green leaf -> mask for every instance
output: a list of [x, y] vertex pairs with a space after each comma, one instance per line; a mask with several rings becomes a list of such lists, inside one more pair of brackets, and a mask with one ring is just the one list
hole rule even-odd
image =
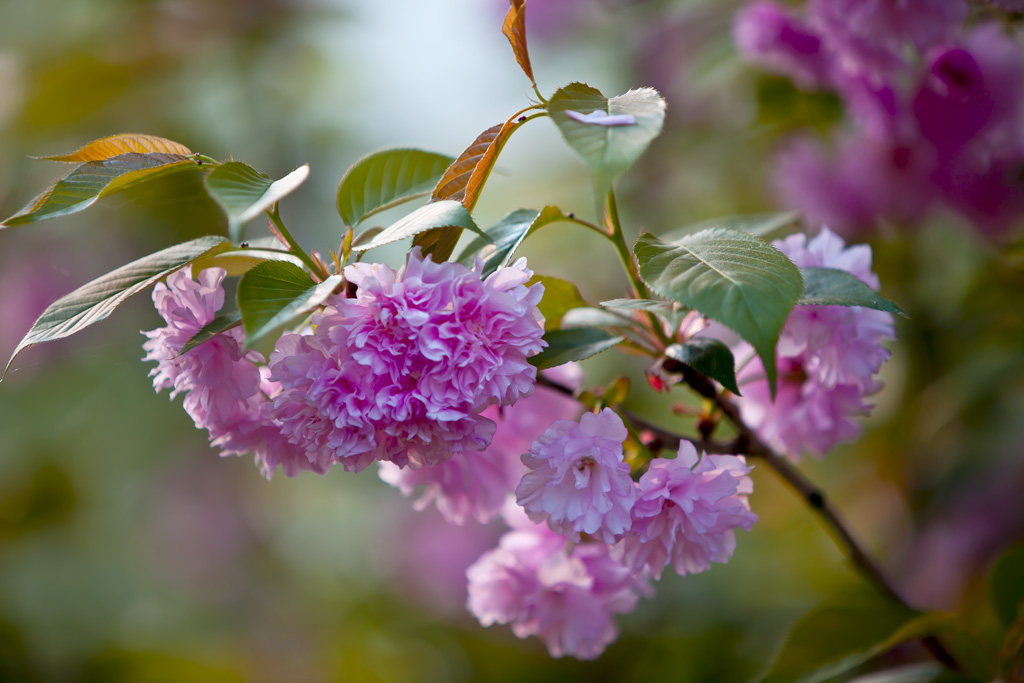
[[36, 198], [15, 215], [3, 222], [1, 227], [11, 227], [71, 214], [86, 209], [99, 199], [127, 189], [145, 181], [170, 173], [182, 171], [204, 169], [191, 158], [176, 154], [153, 153], [143, 154], [129, 153], [106, 159], [83, 163], [55, 182], [51, 187]]
[[407, 215], [382, 231], [366, 244], [353, 245], [353, 252], [359, 252], [418, 235], [433, 229], [466, 228], [477, 234], [483, 235], [473, 220], [469, 212], [460, 202], [453, 200], [444, 200], [428, 204]]
[[[548, 102], [548, 112], [569, 145], [586, 163], [594, 179], [596, 195], [603, 200], [615, 179], [624, 172], [642, 155], [652, 140], [660, 134], [665, 116], [665, 101], [656, 90], [649, 88], [633, 89], [622, 95], [608, 99], [599, 91], [583, 83], [571, 83], [557, 91]], [[635, 125], [605, 126], [579, 122], [569, 117], [565, 111], [575, 111], [585, 115], [595, 111], [602, 111], [612, 115], [632, 115], [636, 121]]]
[[756, 236], [763, 237], [799, 221], [800, 213], [795, 211], [785, 212], [736, 215], [703, 220], [658, 236], [662, 241], [667, 242], [675, 241], [695, 232], [714, 227], [724, 227], [742, 231]]
[[657, 293], [699, 311], [707, 317], [723, 323], [753, 345], [764, 365], [771, 389], [774, 395], [776, 376], [775, 348], [784, 322], [804, 289], [799, 270], [786, 256], [760, 238], [731, 229], [715, 228], [690, 235], [672, 244], [665, 244], [650, 234], [641, 235], [634, 248], [643, 280]]
[[905, 312], [896, 304], [882, 297], [868, 285], [848, 271], [832, 268], [805, 267], [801, 269], [804, 282], [804, 291], [797, 303], [803, 305], [829, 305], [865, 307], [906, 317]]
[[510, 212], [497, 223], [486, 231], [487, 239], [477, 236], [462, 252], [458, 261], [469, 267], [474, 267], [476, 258], [481, 258], [484, 263], [482, 277], [486, 277], [502, 266], [507, 265], [515, 251], [528, 236], [543, 226], [565, 218], [559, 208], [546, 205], [542, 210], [520, 209]]
[[224, 237], [208, 236], [195, 239], [146, 256], [93, 280], [53, 303], [44, 311], [15, 349], [4, 373], [21, 351], [37, 344], [67, 337], [107, 317], [128, 298], [144, 290], [175, 271], [204, 255], [218, 251], [229, 246]]
[[741, 395], [736, 383], [735, 366], [735, 360], [729, 347], [717, 339], [697, 337], [680, 344], [672, 344], [665, 349], [665, 355], [688, 365], [698, 372], [718, 382], [727, 389], [737, 395]]
[[302, 267], [302, 260], [289, 252], [277, 249], [249, 248], [241, 248], [237, 249], [227, 249], [222, 252], [215, 253], [197, 260], [194, 268], [195, 272], [211, 267], [217, 267], [224, 268], [229, 276], [239, 276], [256, 265], [265, 261], [282, 261]]
[[289, 263], [274, 261], [266, 261], [247, 271], [239, 282], [237, 294], [238, 304], [246, 334], [245, 348], [249, 348], [264, 336], [321, 305], [343, 280], [340, 274], [333, 275], [317, 284], [306, 271]]
[[545, 330], [556, 330], [560, 328], [562, 318], [568, 310], [588, 306], [576, 286], [570, 282], [559, 278], [548, 276], [534, 276], [528, 284], [541, 283], [544, 287], [544, 294], [538, 307], [545, 320]]
[[672, 330], [677, 330], [689, 310], [682, 306], [678, 302], [646, 299], [616, 299], [599, 303], [603, 307], [622, 310], [639, 310], [655, 314], [664, 320]]
[[241, 324], [241, 313], [237, 310], [233, 310], [219, 315], [197, 332], [182, 348], [178, 355], [183, 355], [192, 349], [217, 335], [235, 327]]
[[1008, 628], [1019, 615], [1024, 615], [1024, 544], [1019, 544], [1010, 549], [1001, 556], [993, 568], [990, 581], [990, 592], [995, 611], [1004, 627]]
[[914, 624], [921, 614], [876, 594], [862, 593], [824, 602], [797, 622], [763, 683], [819, 683], [840, 675], [902, 642], [919, 637], [926, 632], [927, 623]]
[[621, 336], [614, 336], [603, 330], [592, 328], [574, 328], [561, 330], [549, 330], [543, 335], [548, 346], [538, 354], [528, 359], [530, 363], [539, 369], [555, 367], [571, 361], [583, 360], [615, 346], [626, 339]]
[[205, 180], [205, 186], [208, 193], [222, 209], [228, 218], [230, 238], [237, 243], [241, 238], [244, 224], [258, 216], [301, 185], [309, 177], [309, 167], [306, 163], [278, 181], [274, 181], [268, 176], [241, 162], [232, 161], [221, 164], [214, 169]]
[[394, 148], [374, 152], [360, 159], [347, 170], [338, 187], [336, 198], [337, 211], [347, 226], [354, 226], [366, 218], [384, 210], [416, 198], [428, 195], [455, 158], [449, 156], [410, 148]]

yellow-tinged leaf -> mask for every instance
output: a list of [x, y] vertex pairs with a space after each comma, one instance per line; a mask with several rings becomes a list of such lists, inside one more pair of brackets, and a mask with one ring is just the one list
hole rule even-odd
[[525, 0], [510, 0], [511, 4], [503, 23], [502, 32], [508, 39], [514, 52], [516, 60], [532, 83], [535, 82], [527, 47], [525, 28]]
[[179, 143], [161, 137], [142, 134], [120, 134], [99, 139], [88, 144], [73, 153], [62, 155], [40, 157], [47, 160], [67, 162], [79, 162], [100, 161], [124, 154], [131, 153], [161, 153], [187, 156], [192, 154], [191, 150]]

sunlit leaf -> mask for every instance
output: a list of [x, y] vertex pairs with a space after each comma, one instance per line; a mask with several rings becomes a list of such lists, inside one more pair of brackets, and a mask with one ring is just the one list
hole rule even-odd
[[47, 160], [67, 162], [77, 162], [100, 161], [125, 154], [132, 153], [157, 153], [187, 156], [192, 154], [191, 150], [179, 143], [157, 136], [141, 134], [119, 134], [95, 140], [70, 154], [40, 157]]
[[445, 200], [428, 204], [407, 215], [379, 233], [369, 243], [352, 246], [355, 252], [363, 251], [434, 230], [438, 231], [460, 229], [468, 229], [478, 234], [483, 235], [464, 206], [456, 200]]
[[921, 628], [915, 627], [914, 622], [921, 614], [879, 595], [865, 593], [825, 602], [797, 622], [763, 683], [818, 683], [839, 676], [871, 658], [888, 650], [900, 643], [921, 636]]
[[134, 261], [92, 281], [56, 301], [45, 310], [18, 345], [8, 363], [7, 369], [20, 352], [37, 344], [70, 336], [106, 318], [126, 299], [144, 290], [175, 271], [204, 255], [227, 248], [229, 244], [223, 237], [207, 236], [167, 248]]
[[735, 394], [741, 395], [736, 383], [735, 366], [735, 360], [729, 347], [717, 339], [696, 337], [679, 344], [672, 344], [665, 349], [665, 355], [688, 365], [698, 372], [718, 382], [727, 389]]
[[525, 0], [510, 0], [511, 5], [506, 15], [503, 23], [502, 32], [508, 39], [512, 47], [517, 62], [533, 84], [535, 80], [527, 48], [525, 20]]
[[[503, 124], [493, 126], [479, 135], [474, 141], [449, 167], [438, 182], [431, 194], [431, 201], [455, 200], [460, 202], [471, 212], [502, 148], [519, 122], [511, 118]], [[413, 244], [421, 247], [424, 255], [431, 254], [437, 261], [449, 259], [461, 234], [461, 230], [439, 231], [423, 232], [415, 238]]]
[[239, 282], [237, 293], [238, 304], [246, 334], [245, 347], [249, 348], [267, 334], [321, 305], [342, 281], [342, 276], [338, 273], [317, 284], [306, 271], [289, 263], [268, 261], [255, 266], [245, 273]]
[[764, 237], [776, 231], [798, 222], [801, 214], [795, 211], [784, 212], [734, 215], [703, 220], [669, 232], [659, 235], [659, 239], [665, 242], [675, 241], [695, 232], [714, 227], [724, 227], [742, 231], [760, 237]]
[[206, 190], [223, 210], [228, 218], [230, 235], [233, 241], [240, 241], [244, 224], [263, 213], [303, 183], [309, 177], [309, 167], [306, 163], [279, 180], [275, 181], [246, 164], [232, 161], [222, 164], [216, 167], [205, 180]]
[[238, 276], [255, 266], [265, 261], [281, 261], [290, 263], [299, 267], [303, 266], [302, 260], [291, 253], [280, 249], [246, 248], [229, 249], [203, 257], [194, 263], [195, 272], [212, 267], [224, 268], [229, 276]]
[[621, 336], [615, 336], [603, 330], [595, 328], [570, 328], [572, 329], [549, 330], [543, 335], [548, 346], [538, 354], [528, 359], [531, 364], [540, 369], [555, 367], [568, 362], [583, 360], [615, 346], [626, 339]]
[[672, 244], [665, 244], [650, 234], [641, 235], [634, 248], [639, 263], [641, 276], [652, 290], [665, 297], [676, 301], [728, 326], [753, 345], [762, 360], [773, 394], [776, 380], [775, 346], [786, 319], [804, 288], [799, 270], [786, 256], [761, 239], [743, 232], [721, 228], [712, 228], [686, 237]]
[[588, 305], [576, 287], [573, 283], [556, 277], [535, 275], [528, 284], [541, 283], [544, 287], [544, 294], [538, 307], [545, 320], [545, 330], [552, 330], [560, 328], [562, 318], [567, 311]]
[[213, 320], [198, 331], [182, 348], [178, 355], [182, 355], [199, 345], [220, 334], [241, 324], [241, 315], [239, 310], [232, 310], [218, 315]]
[[906, 317], [904, 311], [896, 304], [882, 297], [868, 285], [851, 273], [845, 270], [830, 268], [807, 267], [801, 269], [804, 282], [804, 291], [797, 303], [803, 305], [831, 305], [864, 307], [887, 312]]
[[[612, 182], [638, 159], [661, 131], [665, 115], [665, 102], [658, 92], [650, 88], [635, 89], [617, 97], [607, 98], [599, 91], [583, 83], [571, 83], [557, 91], [548, 102], [548, 111], [568, 144], [583, 160], [591, 171], [598, 196], [603, 198], [611, 188]], [[613, 116], [630, 115], [636, 120], [634, 125], [605, 126], [581, 122], [571, 117], [566, 111], [572, 111], [586, 115], [598, 110]]]
[[532, 209], [516, 209], [505, 216], [496, 224], [485, 231], [490, 240], [479, 237], [472, 241], [462, 252], [458, 262], [473, 268], [477, 257], [484, 262], [483, 276], [489, 275], [499, 267], [507, 265], [514, 253], [526, 238], [541, 227], [565, 218], [559, 208], [547, 206], [539, 211]]
[[338, 213], [347, 225], [354, 226], [369, 216], [407, 201], [429, 194], [444, 172], [455, 160], [450, 156], [408, 148], [396, 148], [374, 152], [356, 162], [347, 170], [338, 187], [336, 201]]
[[83, 163], [55, 182], [53, 186], [33, 200], [17, 214], [3, 222], [2, 227], [11, 227], [74, 213], [86, 209], [99, 199], [127, 189], [145, 181], [173, 172], [203, 170], [193, 159], [179, 155], [157, 153], [145, 154], [129, 153], [103, 160]]

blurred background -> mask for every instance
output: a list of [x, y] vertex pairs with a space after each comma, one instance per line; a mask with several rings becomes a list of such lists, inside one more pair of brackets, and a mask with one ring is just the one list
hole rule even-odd
[[[371, 471], [264, 481], [249, 461], [219, 459], [181, 408], [151, 390], [138, 331], [162, 325], [146, 294], [80, 336], [25, 351], [0, 387], [0, 681], [297, 681], [746, 680], [765, 668], [795, 620], [821, 600], [861, 584], [825, 532], [771, 472], [756, 470], [752, 506], [761, 519], [728, 564], [686, 579], [668, 574], [635, 613], [619, 619], [623, 634], [598, 662], [552, 661], [538, 640], [519, 641], [504, 627], [481, 628], [465, 610], [464, 568], [497, 540], [501, 528], [449, 527], [431, 510], [419, 513]], [[28, 157], [68, 152], [107, 134], [134, 132], [164, 136], [219, 160], [233, 156], [276, 178], [309, 161], [313, 177], [281, 204], [284, 218], [302, 243], [323, 252], [338, 246], [343, 226], [334, 209], [334, 189], [349, 164], [381, 146], [406, 145], [456, 155], [482, 131], [526, 105], [531, 93], [500, 30], [504, 0], [0, 0], [0, 214], [10, 216], [67, 168]], [[981, 605], [985, 574], [1001, 551], [1024, 536], [1024, 252], [1019, 223], [993, 240], [953, 213], [935, 210], [911, 229], [848, 235], [848, 241], [871, 241], [884, 294], [907, 309], [865, 437], [801, 467], [828, 490], [907, 595], [920, 607], [967, 610], [985, 637], [990, 619]], [[658, 233], [719, 216], [780, 209], [772, 184], [772, 156], [786, 136], [805, 129], [826, 138], [845, 123], [842, 101], [827, 92], [805, 92], [740, 60], [730, 34], [736, 0], [529, 0], [528, 27], [534, 70], [543, 93], [577, 79], [613, 95], [642, 84], [657, 87], [670, 103], [665, 132], [617, 190], [625, 225]], [[227, 228], [201, 188], [160, 185], [190, 182], [182, 173], [101, 202], [84, 213], [0, 233], [0, 354], [5, 360], [45, 305], [99, 274], [174, 242]], [[526, 125], [508, 145], [475, 213], [483, 227], [515, 208], [554, 204], [585, 217], [593, 214], [587, 173], [546, 119]], [[584, 230], [563, 224], [529, 241], [523, 250], [535, 272], [573, 280], [592, 302], [622, 296], [626, 287], [613, 254]], [[630, 407], [680, 431], [692, 426], [671, 416], [670, 401], [636, 380]], [[644, 360], [609, 353], [586, 364], [589, 382], [600, 384], [624, 373], [641, 378]]]

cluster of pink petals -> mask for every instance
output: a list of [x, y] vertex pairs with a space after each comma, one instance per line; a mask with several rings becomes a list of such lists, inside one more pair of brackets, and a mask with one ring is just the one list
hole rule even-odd
[[676, 459], [655, 458], [639, 482], [639, 494], [632, 511], [632, 529], [613, 549], [613, 554], [636, 573], [648, 569], [655, 578], [659, 578], [665, 566], [671, 564], [677, 574], [698, 573], [709, 569], [711, 561], [725, 563], [731, 558], [736, 545], [735, 528], [741, 528], [750, 531], [758, 516], [751, 512], [747, 496], [752, 492], [753, 484], [743, 457], [730, 455], [698, 455], [692, 443], [682, 440]]
[[441, 464], [460, 451], [481, 451], [490, 443], [496, 424], [481, 414], [489, 405], [508, 405], [532, 392], [537, 371], [526, 360], [543, 347], [541, 318], [537, 305], [543, 293], [542, 285], [525, 286], [532, 274], [522, 259], [481, 281], [478, 272], [452, 262], [436, 263], [413, 250], [404, 269], [398, 273], [381, 264], [355, 264], [344, 269], [346, 279], [358, 287], [355, 299], [335, 297], [326, 309], [313, 317], [313, 335], [284, 334], [270, 358], [271, 378], [281, 386], [273, 401], [273, 413], [288, 441], [303, 449], [310, 461], [324, 467], [340, 462], [349, 471], [360, 471], [375, 460], [420, 466]]
[[156, 284], [152, 300], [167, 326], [143, 333], [148, 338], [143, 347], [147, 354], [143, 360], [157, 362], [157, 367], [150, 372], [156, 391], [171, 389], [171, 397], [184, 393], [183, 406], [198, 427], [209, 432], [212, 445], [220, 449], [223, 456], [255, 453], [258, 465], [268, 478], [279, 464], [289, 477], [307, 469], [323, 472], [284, 441], [269, 414], [266, 395], [275, 388], [266, 380], [265, 369], [258, 366], [264, 359], [258, 352], [242, 350], [242, 330], [234, 328], [213, 337], [183, 354], [181, 350], [206, 325], [212, 321], [224, 303], [225, 294], [222, 285], [226, 272], [218, 267], [202, 270], [197, 280], [192, 279], [190, 266], [169, 275], [165, 283]]
[[[531, 442], [541, 436], [552, 420], [577, 418], [582, 407], [576, 400], [552, 389], [538, 386], [536, 392], [503, 409], [492, 405], [480, 414], [497, 422], [497, 427], [490, 445], [482, 451], [460, 451], [443, 463], [430, 466], [401, 468], [390, 462], [381, 463], [379, 474], [382, 480], [400, 489], [403, 495], [410, 496], [418, 488], [421, 492], [413, 505], [418, 511], [433, 503], [449, 523], [462, 526], [471, 518], [483, 524], [494, 519], [526, 471], [519, 457], [529, 450]], [[545, 371], [544, 375], [566, 386], [577, 388], [583, 376], [577, 364], [571, 363]]]
[[646, 578], [637, 579], [629, 569], [612, 559], [607, 545], [593, 542], [573, 545], [544, 526], [533, 524], [513, 508], [506, 515], [506, 519], [513, 528], [502, 537], [498, 547], [485, 553], [467, 569], [468, 589], [467, 607], [484, 626], [508, 623], [517, 637], [539, 636], [554, 658], [568, 654], [580, 659], [594, 659], [617, 637], [618, 629], [611, 615], [632, 611], [640, 593], [646, 591]]
[[[837, 442], [857, 437], [860, 428], [854, 417], [869, 414], [871, 406], [865, 399], [882, 388], [876, 375], [891, 353], [881, 343], [895, 337], [892, 315], [884, 312], [858, 307], [824, 306], [796, 306], [787, 321], [777, 346], [778, 378], [777, 394], [773, 402], [760, 360], [754, 358], [737, 375], [744, 395], [736, 399], [744, 420], [769, 444], [797, 460], [804, 451], [817, 455], [825, 455]], [[877, 290], [878, 278], [871, 270], [871, 249], [866, 244], [846, 248], [844, 241], [826, 228], [810, 241], [801, 233], [773, 243], [799, 267], [825, 267], [846, 270]], [[750, 353], [749, 344], [737, 350], [738, 359]]]
[[912, 225], [938, 202], [962, 214], [984, 232], [998, 233], [1024, 215], [1021, 184], [1012, 171], [1024, 162], [1024, 54], [1019, 43], [996, 24], [979, 24], [967, 30], [968, 3], [964, 0], [812, 0], [803, 19], [776, 3], [759, 0], [749, 4], [736, 15], [735, 38], [742, 54], [774, 71], [786, 74], [802, 87], [834, 89], [844, 98], [853, 125], [828, 149], [800, 137], [781, 151], [775, 176], [784, 202], [802, 210], [810, 221], [829, 224], [843, 232], [875, 225], [879, 217]]
[[556, 420], [533, 444], [529, 453], [522, 456], [523, 462], [530, 470], [523, 478], [516, 490], [516, 500], [535, 522], [547, 521], [551, 529], [579, 542], [582, 534], [588, 534], [608, 543], [613, 543], [629, 530], [631, 523], [630, 511], [636, 498], [636, 487], [630, 476], [630, 466], [624, 462], [623, 444], [628, 434], [623, 422], [613, 410], [606, 408], [599, 414], [585, 413], [578, 422], [567, 420]]

